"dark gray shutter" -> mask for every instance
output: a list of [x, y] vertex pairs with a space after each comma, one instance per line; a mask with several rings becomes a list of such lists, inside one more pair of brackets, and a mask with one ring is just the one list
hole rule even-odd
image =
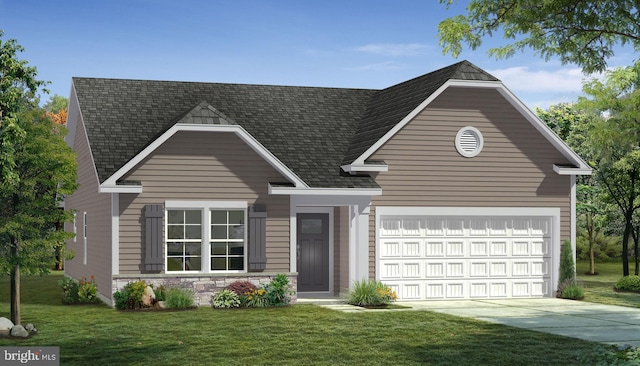
[[264, 271], [266, 264], [266, 220], [267, 214], [265, 205], [253, 205], [249, 211], [249, 232], [248, 251], [249, 256], [248, 260], [249, 266], [248, 270], [251, 272], [257, 272]]
[[149, 271], [162, 271], [164, 262], [163, 249], [163, 223], [164, 207], [160, 204], [145, 205], [145, 263], [145, 268]]

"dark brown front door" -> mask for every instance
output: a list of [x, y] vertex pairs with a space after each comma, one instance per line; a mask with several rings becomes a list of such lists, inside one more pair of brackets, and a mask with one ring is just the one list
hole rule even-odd
[[299, 213], [297, 216], [297, 258], [298, 280], [298, 291], [303, 292], [320, 292], [329, 291], [329, 214], [325, 213]]

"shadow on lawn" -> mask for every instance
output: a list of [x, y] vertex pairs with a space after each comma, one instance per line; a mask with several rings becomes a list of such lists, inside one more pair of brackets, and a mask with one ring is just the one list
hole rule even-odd
[[[121, 339], [115, 334], [113, 338], [69, 339], [64, 342], [56, 345], [60, 347], [61, 365], [144, 365], [156, 365], [179, 364], [178, 354], [183, 358], [196, 356], [186, 354], [178, 342], [174, 344], [169, 343], [169, 338], [166, 342], [158, 343], [150, 343], [143, 340], [133, 340], [129, 338]], [[184, 360], [183, 364], [189, 364], [188, 360]]]

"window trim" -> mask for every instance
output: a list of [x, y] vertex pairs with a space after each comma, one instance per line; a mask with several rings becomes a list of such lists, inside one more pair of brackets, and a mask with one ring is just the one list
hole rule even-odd
[[[164, 273], [169, 274], [192, 273], [248, 273], [248, 208], [249, 206], [247, 201], [165, 201], [164, 228], [165, 231], [163, 237], [164, 243]], [[201, 227], [202, 231], [201, 240], [201, 270], [179, 271], [168, 271], [167, 241], [168, 239], [168, 211], [173, 210], [201, 210]], [[237, 211], [242, 210], [244, 213], [243, 266], [243, 270], [211, 270], [211, 234], [210, 230], [211, 224], [211, 210], [224, 210]]]
[[83, 212], [83, 264], [87, 266], [87, 238], [88, 234], [87, 233], [88, 229], [87, 220], [87, 212]]

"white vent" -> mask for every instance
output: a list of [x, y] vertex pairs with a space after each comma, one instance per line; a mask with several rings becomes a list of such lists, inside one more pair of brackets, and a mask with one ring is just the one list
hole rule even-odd
[[467, 157], [474, 157], [478, 155], [481, 151], [483, 147], [483, 139], [482, 135], [479, 130], [473, 127], [468, 126], [461, 129], [457, 134], [455, 140], [455, 145], [457, 150], [462, 156]]

